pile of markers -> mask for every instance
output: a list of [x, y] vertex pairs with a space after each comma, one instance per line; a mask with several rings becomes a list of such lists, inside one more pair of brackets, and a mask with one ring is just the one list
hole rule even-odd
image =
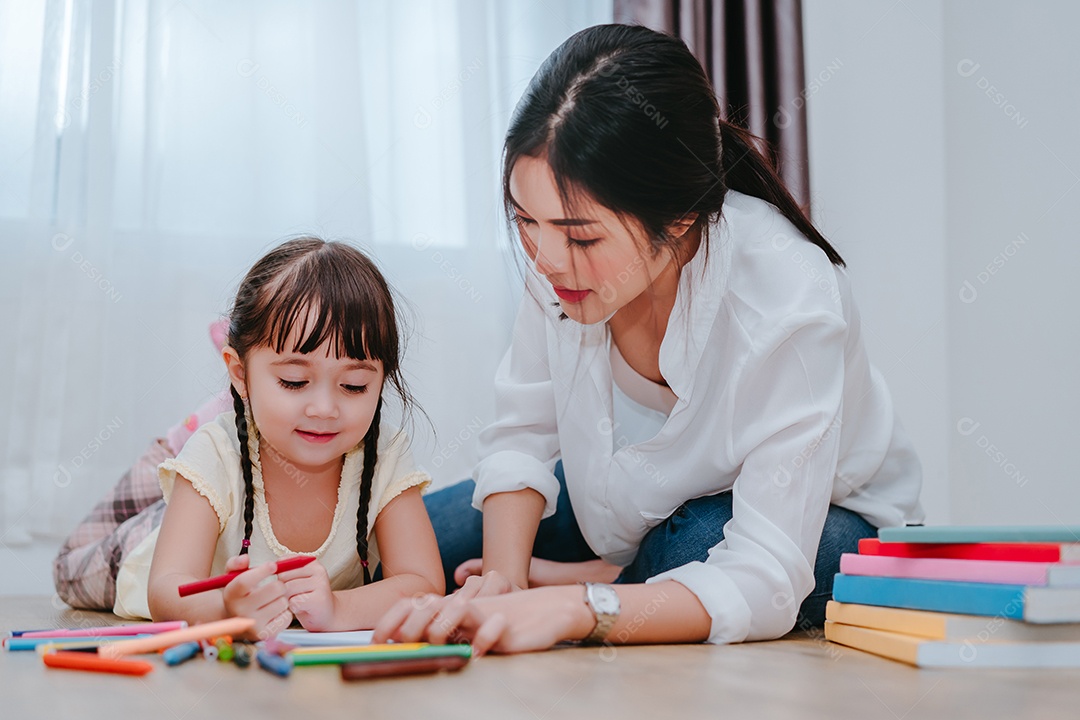
[[176, 666], [198, 656], [223, 663], [231, 662], [242, 668], [250, 666], [253, 660], [266, 671], [282, 677], [289, 677], [294, 666], [335, 664], [340, 666], [342, 678], [347, 680], [457, 670], [466, 665], [472, 654], [470, 645], [431, 645], [424, 643], [404, 643], [377, 645], [299, 647], [271, 638], [257, 644], [232, 640], [254, 629], [255, 621], [244, 618], [233, 618], [192, 626], [183, 621], [78, 629], [15, 631], [2, 641], [8, 651], [36, 651], [48, 667], [142, 676], [153, 671], [156, 664], [128, 658], [135, 655], [159, 652], [166, 666]]

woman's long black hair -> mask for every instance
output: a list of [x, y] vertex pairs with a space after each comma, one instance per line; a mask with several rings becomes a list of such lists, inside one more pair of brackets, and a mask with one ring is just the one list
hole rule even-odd
[[[329, 340], [339, 356], [358, 360], [375, 359], [382, 362], [386, 380], [394, 387], [407, 410], [413, 403], [401, 375], [399, 334], [393, 296], [382, 274], [368, 257], [350, 245], [307, 236], [285, 241], [258, 261], [241, 282], [229, 320], [228, 343], [243, 360], [256, 347], [269, 347], [278, 352], [310, 353]], [[365, 584], [371, 583], [368, 559], [368, 513], [376, 461], [383, 402], [381, 395], [371, 424], [364, 438], [360, 498], [357, 520], [357, 543]], [[247, 554], [253, 529], [254, 505], [252, 466], [248, 445], [249, 430], [244, 401], [234, 386], [232, 390], [245, 488], [244, 522], [245, 536], [239, 554]], [[285, 348], [295, 329], [297, 339], [293, 347]]]
[[504, 146], [503, 181], [504, 203], [508, 217], [514, 216], [509, 175], [520, 157], [545, 157], [552, 170], [565, 207], [572, 207], [576, 198], [589, 197], [625, 218], [634, 218], [644, 227], [654, 250], [673, 249], [668, 230], [682, 219], [693, 217], [703, 233], [719, 217], [729, 188], [768, 201], [809, 240], [823, 250], [833, 264], [844, 266], [844, 260], [815, 227], [783, 183], [773, 165], [758, 149], [759, 139], [746, 130], [722, 119], [716, 95], [703, 68], [680, 39], [643, 27], [613, 24], [591, 27], [574, 34], [548, 57], [531, 81], [514, 113]]

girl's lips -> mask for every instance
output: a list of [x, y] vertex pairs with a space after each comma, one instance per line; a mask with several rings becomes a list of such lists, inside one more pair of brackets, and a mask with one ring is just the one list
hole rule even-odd
[[553, 286], [555, 292], [560, 299], [575, 304], [583, 301], [591, 292], [591, 290], [574, 290]]
[[313, 433], [300, 430], [295, 431], [304, 439], [310, 442], [317, 443], [326, 443], [334, 439], [337, 435], [337, 433]]

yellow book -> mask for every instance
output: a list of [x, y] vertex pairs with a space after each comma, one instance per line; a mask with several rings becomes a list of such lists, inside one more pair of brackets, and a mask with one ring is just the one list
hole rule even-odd
[[937, 641], [920, 637], [841, 624], [833, 621], [825, 621], [825, 638], [835, 643], [920, 667], [1073, 668], [1080, 667], [1080, 642], [1033, 642], [1029, 643], [987, 642], [965, 640], [957, 642]]
[[965, 615], [837, 602], [832, 600], [827, 603], [826, 619], [842, 624], [905, 634], [930, 639], [955, 641], [970, 640], [980, 642], [1080, 642], [1080, 623], [1039, 625], [998, 617]]

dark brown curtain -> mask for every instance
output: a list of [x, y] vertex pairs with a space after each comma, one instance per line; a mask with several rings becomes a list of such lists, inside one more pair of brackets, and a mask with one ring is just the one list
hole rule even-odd
[[727, 120], [740, 124], [767, 142], [768, 150], [793, 196], [805, 210], [809, 208], [809, 183], [804, 82], [801, 0], [614, 0], [615, 22], [642, 25], [680, 37], [699, 60], [711, 78]]

